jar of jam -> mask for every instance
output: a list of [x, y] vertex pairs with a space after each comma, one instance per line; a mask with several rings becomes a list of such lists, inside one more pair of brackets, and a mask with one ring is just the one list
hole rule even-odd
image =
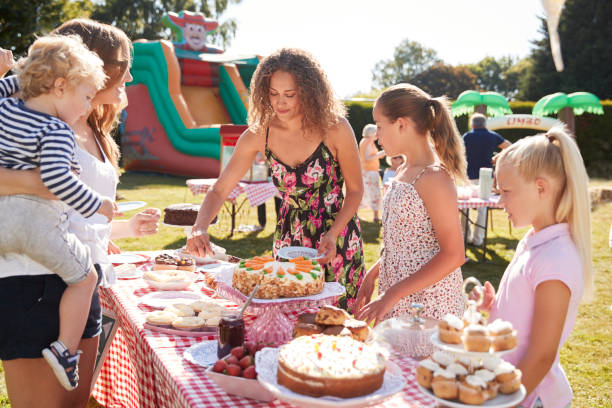
[[218, 340], [217, 355], [219, 359], [229, 354], [232, 348], [243, 345], [244, 341], [245, 329], [244, 321], [238, 311], [228, 311], [220, 318], [218, 329]]

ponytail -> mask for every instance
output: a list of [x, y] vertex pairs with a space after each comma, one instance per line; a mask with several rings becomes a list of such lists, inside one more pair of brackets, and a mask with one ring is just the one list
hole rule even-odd
[[449, 108], [447, 99], [444, 95], [443, 97], [429, 99], [433, 110], [432, 126], [430, 130], [430, 134], [437, 154], [443, 164], [454, 177], [462, 181], [466, 181], [466, 164], [465, 147]]
[[523, 178], [531, 181], [544, 174], [551, 178], [559, 181], [560, 189], [558, 193], [557, 207], [555, 211], [555, 223], [568, 223], [572, 239], [581, 258], [584, 284], [584, 296], [587, 301], [592, 299], [594, 293], [591, 240], [590, 200], [588, 192], [588, 177], [583, 160], [575, 141], [568, 135], [567, 131], [560, 127], [556, 127], [551, 129], [545, 134], [528, 137], [520, 140], [503, 150], [498, 159], [498, 165], [509, 162], [515, 166]]
[[387, 89], [376, 99], [376, 105], [381, 107], [385, 116], [394, 121], [401, 117], [408, 117], [415, 123], [417, 131], [424, 135], [430, 135], [436, 154], [443, 165], [456, 180], [466, 181], [466, 167], [465, 148], [455, 122], [450, 113], [446, 97], [432, 98], [420, 88], [410, 84], [398, 84]]

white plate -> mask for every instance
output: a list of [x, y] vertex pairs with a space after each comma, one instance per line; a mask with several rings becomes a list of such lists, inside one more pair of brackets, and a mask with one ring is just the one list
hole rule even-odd
[[323, 397], [311, 397], [296, 393], [283, 386], [278, 384], [277, 377], [278, 355], [280, 349], [274, 348], [265, 348], [256, 353], [255, 359], [255, 364], [257, 368], [258, 380], [261, 384], [279, 399], [302, 407], [315, 408], [324, 408], [339, 407], [346, 408], [363, 407], [378, 404], [394, 395], [402, 390], [405, 385], [406, 381], [399, 367], [395, 363], [388, 361], [386, 370], [382, 387], [374, 392], [366, 396], [351, 398]]
[[144, 207], [147, 203], [143, 201], [128, 201], [130, 202], [125, 202], [117, 203], [118, 211], [122, 213]]
[[[498, 393], [497, 397], [486, 401], [479, 406], [493, 408], [507, 408], [516, 406], [522, 401], [526, 394], [526, 390], [522, 384], [520, 389], [514, 393], [510, 394], [505, 394]], [[442, 405], [440, 406], [455, 408], [473, 408], [475, 405], [464, 404], [460, 402], [442, 399], [434, 395], [432, 391], [425, 388], [418, 384], [417, 384], [421, 392], [434, 399]]]
[[183, 358], [193, 364], [206, 368], [213, 364], [218, 360], [217, 355], [217, 340], [209, 340], [194, 345], [185, 350], [183, 354]]
[[182, 330], [171, 328], [161, 327], [145, 323], [144, 322], [144, 328], [151, 330], [173, 335], [193, 337], [213, 336], [217, 336], [217, 326], [205, 326], [197, 331], [192, 331]]
[[431, 337], [432, 344], [437, 347], [445, 351], [450, 352], [455, 354], [459, 354], [471, 357], [484, 358], [492, 356], [500, 356], [513, 350], [514, 349], [510, 349], [501, 351], [478, 352], [470, 351], [465, 350], [463, 344], [453, 344], [445, 343], [440, 340], [438, 336], [437, 330]]
[[138, 269], [134, 269], [127, 272], [117, 273], [116, 271], [116, 277], [119, 279], [135, 279], [142, 278], [144, 274], [145, 273], [141, 270]]
[[180, 256], [185, 256], [193, 258], [197, 264], [207, 264], [214, 263], [220, 261], [227, 261], [228, 257], [226, 253], [226, 249], [219, 246], [215, 244], [211, 243], [211, 247], [215, 253], [212, 256], [208, 255], [205, 257], [200, 257], [190, 254], [184, 246], [176, 250], [176, 254]]
[[210, 299], [205, 295], [201, 293], [188, 291], [161, 291], [159, 292], [155, 292], [149, 293], [141, 297], [140, 303], [158, 309], [163, 309], [173, 304], [178, 303], [189, 304], [196, 301]]
[[277, 398], [270, 392], [259, 382], [255, 379], [249, 379], [242, 377], [232, 376], [213, 371], [213, 367], [209, 366], [206, 370], [206, 375], [218, 386], [226, 392], [226, 393], [267, 402], [272, 401]]
[[118, 254], [109, 254], [108, 257], [109, 261], [113, 264], [138, 263], [146, 262], [150, 259], [144, 255], [129, 253], [120, 253]]
[[309, 259], [319, 259], [320, 257], [317, 250], [312, 248], [305, 247], [299, 246], [289, 246], [281, 248], [277, 251], [277, 257], [288, 259], [296, 258], [302, 256]]
[[[144, 274], [143, 278], [148, 285], [153, 288], [158, 290], [171, 291], [181, 291], [185, 290], [202, 275], [194, 272], [182, 271], [184, 273], [185, 279], [181, 281], [171, 281], [169, 282], [157, 281], [153, 279], [149, 279], [148, 275]], [[178, 271], [176, 270], [158, 270], [150, 272], [155, 273], [161, 274], [168, 273], [175, 273]]]

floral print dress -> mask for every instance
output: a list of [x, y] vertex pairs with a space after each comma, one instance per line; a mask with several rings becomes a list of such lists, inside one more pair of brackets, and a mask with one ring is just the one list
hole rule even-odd
[[[272, 179], [280, 194], [282, 202], [275, 232], [273, 250], [275, 255], [280, 248], [288, 246], [303, 246], [318, 249], [320, 238], [332, 225], [343, 204], [343, 187], [344, 181], [339, 165], [326, 145], [322, 141], [311, 156], [302, 163], [294, 167], [284, 164], [268, 149], [268, 135], [266, 135], [265, 156], [271, 172]], [[335, 257], [326, 268], [326, 281], [341, 283], [345, 288], [347, 293], [338, 300], [338, 306], [348, 310], [351, 310], [364, 276], [365, 268], [360, 226], [356, 214], [347, 224], [338, 236]]]
[[[438, 253], [440, 249], [428, 212], [414, 185], [428, 167], [426, 167], [409, 183], [393, 179], [383, 201], [383, 249], [380, 260], [379, 291], [384, 292], [395, 284], [418, 271]], [[461, 270], [457, 268], [438, 282], [420, 291], [401, 299], [385, 317], [388, 318], [411, 314], [410, 304], [415, 302], [424, 304], [422, 316], [441, 320], [445, 314], [450, 313], [462, 317], [464, 309], [464, 299], [462, 293], [463, 280]]]

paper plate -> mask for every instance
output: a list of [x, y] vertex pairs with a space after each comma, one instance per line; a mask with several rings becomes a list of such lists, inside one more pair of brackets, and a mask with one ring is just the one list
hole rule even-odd
[[183, 358], [193, 364], [206, 368], [211, 365], [215, 363], [218, 359], [217, 354], [217, 340], [209, 340], [194, 345], [185, 350], [183, 354]]
[[140, 303], [158, 309], [163, 309], [173, 304], [178, 303], [189, 304], [200, 300], [211, 299], [202, 293], [187, 291], [161, 291], [159, 292], [154, 292], [146, 294], [140, 299]]
[[144, 207], [147, 203], [143, 201], [128, 201], [130, 202], [125, 202], [117, 203], [118, 211], [123, 213], [124, 212], [131, 211], [140, 208]]
[[138, 263], [147, 262], [149, 259], [147, 256], [139, 254], [131, 253], [120, 253], [118, 254], [109, 254], [108, 257], [109, 261], [113, 264]]
[[281, 258], [288, 259], [296, 258], [301, 256], [305, 258], [312, 259], [316, 259], [320, 258], [316, 249], [306, 247], [298, 246], [287, 246], [289, 247], [284, 247], [278, 250], [277, 257]]

